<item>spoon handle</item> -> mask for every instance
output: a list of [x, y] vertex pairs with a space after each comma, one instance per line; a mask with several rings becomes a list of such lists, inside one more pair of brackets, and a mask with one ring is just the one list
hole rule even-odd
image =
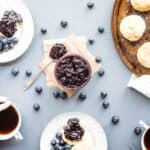
[[139, 124], [147, 130], [149, 127], [143, 120], [139, 120]]
[[32, 79], [25, 83], [24, 88], [25, 91], [29, 89], [40, 76], [43, 71], [53, 62], [51, 61], [43, 67], [41, 71], [40, 71], [35, 75], [36, 76], [32, 78]]

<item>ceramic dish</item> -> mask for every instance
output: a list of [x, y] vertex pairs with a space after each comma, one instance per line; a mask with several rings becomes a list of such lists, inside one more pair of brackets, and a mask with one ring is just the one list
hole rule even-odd
[[86, 123], [86, 128], [87, 128], [91, 131], [92, 135], [92, 137], [94, 144], [94, 150], [99, 150], [99, 149], [103, 150], [107, 150], [107, 141], [105, 133], [103, 129], [94, 118], [90, 117], [89, 115], [77, 112], [70, 112], [72, 113], [67, 113], [59, 115], [50, 121], [47, 126], [44, 130], [41, 138], [40, 145], [40, 149], [43, 150], [49, 150], [51, 149], [51, 145], [50, 142], [54, 137], [56, 133], [57, 132], [58, 132], [61, 127], [66, 123], [68, 119], [73, 118], [77, 118], [81, 120], [85, 125]]
[[32, 42], [34, 30], [33, 20], [29, 10], [24, 4], [22, 1], [23, 0], [1, 0], [0, 3], [0, 7], [1, 5], [0, 11], [13, 10], [20, 14], [23, 19], [23, 26], [22, 33], [17, 44], [13, 49], [6, 52], [0, 54], [0, 63], [7, 63], [11, 61], [15, 60], [24, 54], [27, 50], [31, 42]]

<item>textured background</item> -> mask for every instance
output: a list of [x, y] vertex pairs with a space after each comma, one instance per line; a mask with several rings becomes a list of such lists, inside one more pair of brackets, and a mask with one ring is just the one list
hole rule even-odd
[[[108, 138], [109, 150], [128, 150], [130, 145], [134, 144], [138, 147], [135, 147], [136, 150], [140, 149], [139, 146], [140, 137], [136, 137], [133, 132], [134, 127], [136, 127], [139, 119], [143, 119], [148, 123], [150, 123], [149, 112], [150, 114], [150, 109], [149, 108], [150, 104], [149, 100], [137, 93], [127, 88], [126, 86], [131, 74], [119, 58], [114, 46], [111, 34], [111, 27], [110, 27], [112, 11], [114, 0], [95, 0], [95, 8], [89, 11], [86, 7], [87, 0], [26, 0], [25, 2], [30, 9], [34, 19], [35, 27], [35, 34], [34, 39], [27, 53], [20, 59], [12, 63], [6, 65], [0, 66], [0, 95], [9, 97], [19, 108], [22, 114], [23, 121], [21, 131], [24, 137], [24, 141], [18, 142], [13, 139], [5, 142], [0, 142], [0, 150], [39, 150], [40, 137], [44, 128], [49, 121], [51, 119], [58, 114], [71, 111], [76, 111], [85, 112], [95, 117], [101, 123], [105, 130]], [[66, 101], [60, 100], [55, 100], [52, 95], [53, 90], [45, 88], [45, 79], [44, 74], [29, 91], [25, 92], [23, 90], [23, 83], [28, 80], [24, 73], [26, 69], [31, 69], [34, 75], [39, 70], [38, 66], [42, 58], [42, 39], [66, 37], [70, 32], [74, 32], [80, 35], [85, 35], [89, 38], [97, 40], [93, 46], [88, 46], [91, 53], [96, 56], [101, 56], [103, 60], [103, 66], [106, 72], [104, 77], [100, 78], [96, 74], [88, 85], [84, 90], [84, 91], [88, 93], [88, 99], [84, 102], [79, 102], [76, 95], [70, 100]], [[104, 90], [108, 92], [108, 96], [107, 98], [110, 103], [110, 107], [107, 111], [102, 108], [102, 101], [99, 97], [100, 92]], [[119, 115], [121, 120], [117, 126], [113, 126], [111, 123], [111, 117], [114, 115]], [[44, 89], [43, 93], [39, 96], [34, 91], [34, 87], [37, 85], [42, 85]], [[68, 20], [69, 24], [68, 29], [61, 29], [59, 24], [62, 19]], [[10, 72], [13, 67], [19, 68], [20, 73], [17, 78], [12, 77]], [[34, 103], [38, 103], [42, 106], [39, 112], [34, 112], [32, 106]], [[97, 33], [97, 26], [104, 26], [106, 32], [102, 35]], [[44, 36], [41, 35], [40, 30], [41, 26], [48, 29], [48, 34]]]

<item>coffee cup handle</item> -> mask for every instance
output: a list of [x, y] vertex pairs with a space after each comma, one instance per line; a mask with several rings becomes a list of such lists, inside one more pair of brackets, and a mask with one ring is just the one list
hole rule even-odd
[[149, 127], [143, 120], [139, 120], [139, 124], [144, 128], [147, 130]]
[[15, 135], [16, 136], [14, 136], [17, 141], [23, 140], [23, 138], [22, 134], [18, 131]]

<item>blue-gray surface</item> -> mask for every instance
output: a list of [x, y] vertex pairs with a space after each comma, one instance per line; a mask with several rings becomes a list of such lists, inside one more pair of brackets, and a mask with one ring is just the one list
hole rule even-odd
[[[136, 150], [139, 150], [140, 137], [135, 136], [133, 131], [136, 126], [139, 119], [143, 119], [148, 123], [150, 123], [149, 112], [150, 114], [150, 109], [149, 108], [150, 104], [149, 100], [137, 93], [127, 88], [126, 86], [131, 74], [120, 59], [114, 47], [114, 46], [111, 34], [111, 27], [110, 27], [112, 11], [114, 0], [95, 0], [95, 8], [91, 10], [86, 9], [86, 4], [88, 0], [51, 0], [26, 0], [25, 2], [30, 9], [34, 19], [35, 27], [35, 32], [34, 39], [29, 49], [25, 55], [18, 60], [12, 63], [6, 65], [0, 66], [0, 95], [9, 97], [19, 108], [22, 114], [23, 121], [21, 131], [24, 137], [24, 141], [18, 142], [14, 139], [4, 142], [0, 142], [0, 150], [40, 150], [39, 143], [41, 134], [48, 121], [57, 115], [64, 112], [75, 111], [85, 112], [93, 116], [101, 123], [105, 130], [108, 138], [109, 150], [128, 150], [130, 145], [136, 145]], [[43, 39], [58, 38], [67, 36], [71, 32], [81, 35], [85, 35], [89, 38], [93, 38], [97, 42], [92, 46], [88, 46], [91, 53], [96, 56], [101, 56], [103, 61], [102, 63], [106, 73], [104, 77], [100, 78], [96, 74], [83, 91], [87, 92], [88, 96], [87, 100], [83, 102], [79, 102], [76, 95], [68, 101], [56, 100], [52, 95], [52, 90], [46, 88], [44, 74], [29, 91], [25, 92], [23, 90], [23, 83], [28, 80], [24, 73], [26, 69], [31, 69], [34, 75], [39, 70], [38, 66], [42, 58], [42, 43]], [[99, 96], [101, 91], [107, 91], [109, 95], [107, 99], [110, 103], [110, 108], [105, 111], [102, 107], [102, 101]], [[111, 125], [111, 117], [114, 115], [119, 115], [121, 122], [116, 126]], [[17, 78], [12, 77], [10, 72], [13, 67], [19, 68], [20, 73]], [[44, 89], [43, 93], [40, 95], [35, 94], [34, 87], [37, 85], [42, 85]], [[68, 20], [69, 24], [68, 28], [64, 29], [61, 29], [59, 24], [62, 19]], [[39, 112], [34, 112], [32, 107], [34, 103], [38, 103], [42, 106]], [[97, 26], [104, 26], [105, 30], [105, 33], [101, 35], [97, 33]], [[41, 26], [48, 29], [47, 35], [41, 35], [40, 30]]]

